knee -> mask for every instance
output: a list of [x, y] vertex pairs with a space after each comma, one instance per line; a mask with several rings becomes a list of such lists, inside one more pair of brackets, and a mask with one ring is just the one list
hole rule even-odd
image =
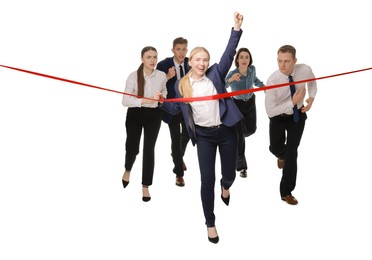
[[251, 128], [247, 128], [245, 133], [244, 134], [245, 137], [247, 137], [255, 133], [257, 129], [257, 127], [253, 127]]

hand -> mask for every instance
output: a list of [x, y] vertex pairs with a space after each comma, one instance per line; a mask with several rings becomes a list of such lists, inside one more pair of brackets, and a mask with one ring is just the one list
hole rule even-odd
[[241, 13], [235, 12], [234, 15], [234, 20], [235, 24], [234, 26], [234, 30], [238, 31], [242, 28], [241, 27], [243, 20], [243, 15], [239, 14]]
[[168, 71], [167, 75], [166, 76], [168, 81], [171, 77], [172, 78], [176, 75], [176, 71], [174, 66], [168, 69]]
[[151, 99], [143, 98], [141, 101], [141, 105], [147, 104], [151, 104], [156, 102], [158, 102]]
[[295, 105], [304, 99], [306, 93], [306, 89], [304, 86], [303, 88], [297, 89], [292, 98], [293, 105]]
[[230, 83], [234, 81], [238, 81], [239, 82], [240, 81], [240, 77], [241, 77], [240, 73], [234, 73], [229, 80], [229, 84]]
[[162, 104], [163, 102], [164, 97], [163, 96], [161, 92], [157, 91], [156, 91], [153, 98], [158, 101], [158, 102]]
[[306, 100], [307, 105], [306, 105], [301, 109], [301, 113], [302, 111], [303, 113], [309, 111], [311, 109], [313, 101], [314, 101], [314, 98], [310, 97], [307, 99]]

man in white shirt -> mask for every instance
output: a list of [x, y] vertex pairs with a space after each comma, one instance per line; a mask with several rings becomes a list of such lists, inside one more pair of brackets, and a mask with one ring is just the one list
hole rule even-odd
[[[311, 81], [307, 82], [299, 83], [287, 86], [270, 89], [265, 91], [265, 106], [267, 114], [270, 119], [269, 131], [270, 139], [269, 151], [277, 157], [278, 168], [282, 170], [282, 178], [280, 184], [280, 191], [281, 199], [291, 205], [296, 205], [299, 201], [291, 194], [296, 185], [298, 149], [304, 129], [307, 116], [306, 112], [310, 110], [317, 92], [317, 85], [316, 81]], [[267, 86], [299, 81], [316, 78], [315, 77], [310, 66], [303, 64], [296, 64], [296, 49], [290, 45], [285, 45], [279, 48], [277, 60], [279, 69], [270, 76], [267, 82]], [[304, 105], [304, 101], [306, 94], [306, 88], [307, 87], [308, 97]]]
[[[177, 115], [172, 115], [164, 111], [162, 118], [163, 121], [168, 124], [171, 140], [171, 154], [174, 165], [173, 171], [176, 175], [176, 180], [175, 184], [180, 187], [185, 186], [184, 173], [187, 169], [186, 165], [183, 159], [189, 139], [190, 139], [186, 129], [182, 113], [178, 113]], [[175, 91], [174, 86], [177, 80], [181, 79], [189, 71], [188, 60], [190, 60], [186, 56], [188, 49], [188, 40], [182, 37], [178, 37], [173, 40], [173, 46], [172, 51], [174, 55], [172, 57], [168, 57], [164, 59], [157, 64], [157, 69], [166, 73], [167, 81], [167, 94], [166, 98], [175, 98]]]

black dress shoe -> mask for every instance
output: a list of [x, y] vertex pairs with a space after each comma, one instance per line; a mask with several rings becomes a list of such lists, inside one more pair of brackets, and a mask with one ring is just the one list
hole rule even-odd
[[230, 196], [230, 194], [227, 198], [223, 197], [223, 188], [221, 184], [221, 198], [224, 203], [228, 206], [229, 204]]
[[211, 238], [212, 237], [208, 237], [208, 240], [212, 243], [217, 244], [219, 241], [219, 236], [218, 236]]
[[240, 177], [245, 178], [247, 177], [247, 173], [246, 169], [244, 169], [240, 171]]
[[123, 187], [126, 188], [126, 187], [129, 183], [129, 181], [122, 180]]

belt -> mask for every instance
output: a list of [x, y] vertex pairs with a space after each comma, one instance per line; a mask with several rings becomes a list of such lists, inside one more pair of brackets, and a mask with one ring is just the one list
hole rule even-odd
[[[294, 115], [292, 114], [287, 114], [283, 113], [281, 114], [280, 114], [276, 116], [272, 117], [275, 118], [280, 118], [278, 117], [282, 118], [286, 118], [291, 117]], [[303, 106], [299, 109], [298, 110], [300, 113], [301, 111], [301, 109], [305, 106]]]
[[287, 114], [283, 113], [276, 116], [270, 118], [272, 119], [276, 119], [274, 118], [280, 119], [278, 118], [283, 119], [288, 118], [294, 116], [291, 114]]
[[234, 100], [246, 102], [250, 100], [250, 98], [248, 99], [236, 99]]
[[203, 128], [212, 128], [216, 129], [221, 127], [222, 125], [221, 123], [220, 125], [208, 126], [204, 126], [196, 125], [196, 127]]

